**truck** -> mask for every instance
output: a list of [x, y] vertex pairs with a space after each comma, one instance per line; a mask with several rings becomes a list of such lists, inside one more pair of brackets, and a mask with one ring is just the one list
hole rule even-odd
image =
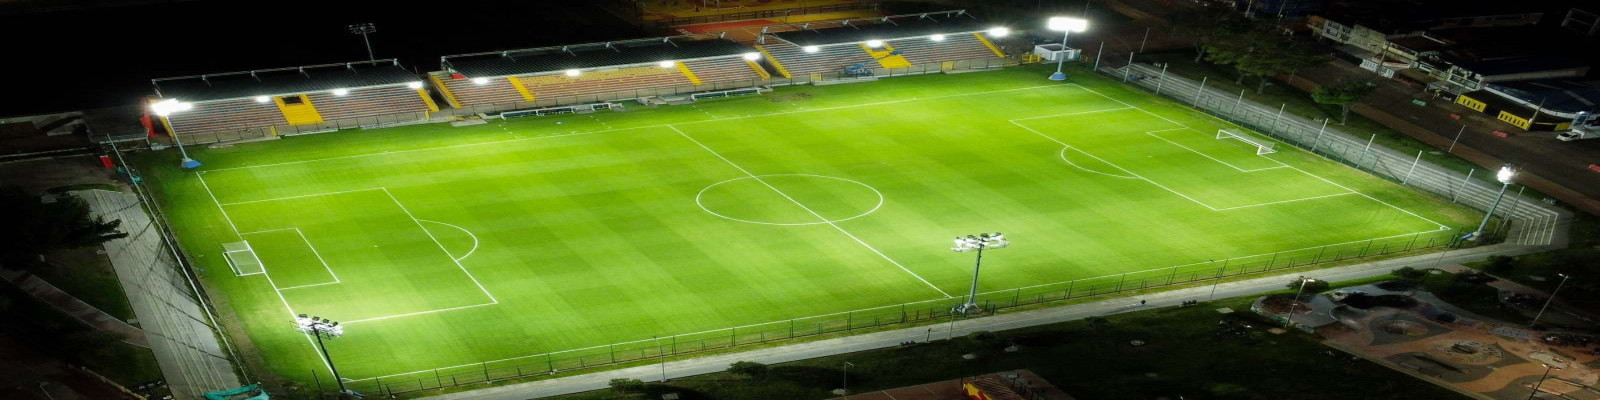
[[1569, 131], [1558, 134], [1556, 138], [1562, 141], [1571, 141], [1587, 139], [1592, 139], [1600, 137], [1600, 119], [1595, 118], [1588, 112], [1579, 112], [1572, 122], [1571, 127]]

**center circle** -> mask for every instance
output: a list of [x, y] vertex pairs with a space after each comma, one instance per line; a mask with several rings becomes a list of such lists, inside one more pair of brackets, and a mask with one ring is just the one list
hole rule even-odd
[[830, 176], [807, 174], [772, 174], [742, 177], [714, 183], [701, 190], [695, 197], [696, 204], [707, 213], [729, 220], [762, 225], [795, 226], [830, 224], [856, 219], [877, 211], [886, 202], [883, 194], [871, 186], [858, 181]]

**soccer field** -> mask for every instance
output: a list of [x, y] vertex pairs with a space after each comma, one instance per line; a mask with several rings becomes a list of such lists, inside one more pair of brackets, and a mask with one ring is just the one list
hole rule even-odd
[[[1247, 140], [1217, 138], [1218, 129], [1237, 127], [1086, 73], [1065, 84], [1047, 81], [1038, 69], [1020, 68], [986, 73], [908, 77], [854, 85], [784, 87], [771, 94], [660, 108], [496, 121], [477, 126], [426, 125], [324, 134], [190, 152], [207, 165], [197, 172], [177, 170], [173, 152], [150, 153], [142, 160], [187, 253], [202, 269], [210, 293], [233, 317], [266, 368], [294, 380], [328, 372], [307, 337], [293, 330], [292, 316], [303, 312], [343, 322], [347, 334], [327, 344], [346, 379], [422, 379], [412, 372], [501, 360], [494, 366], [545, 362], [531, 355], [920, 301], [945, 309], [967, 293], [974, 256], [950, 251], [952, 236], [1002, 231], [1014, 246], [986, 253], [980, 292], [1003, 291], [1078, 279], [1160, 269], [1175, 276], [1215, 270], [1217, 263], [1291, 250], [1389, 245], [1447, 240], [1456, 228], [1472, 226], [1476, 214], [1280, 143], [1267, 155]], [[224, 244], [241, 242], [253, 251], [233, 254], [240, 263], [225, 262]]]

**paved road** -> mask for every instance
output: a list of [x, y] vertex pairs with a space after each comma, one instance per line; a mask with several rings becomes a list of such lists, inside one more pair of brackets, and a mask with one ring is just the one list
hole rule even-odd
[[[1116, 298], [1096, 302], [1010, 313], [947, 324], [914, 327], [685, 360], [653, 365], [598, 372], [427, 397], [432, 400], [521, 400], [605, 389], [609, 380], [616, 378], [632, 378], [647, 381], [660, 381], [664, 375], [669, 379], [719, 372], [735, 361], [753, 361], [772, 364], [897, 346], [902, 342], [926, 340], [930, 327], [935, 341], [976, 331], [992, 331], [1007, 330], [1175, 305], [1187, 300], [1206, 300], [1214, 288], [1210, 286], [1168, 291], [1144, 296]], [[1490, 254], [1525, 254], [1546, 250], [1542, 248], [1496, 245], [1472, 249], [1378, 261], [1309, 272], [1264, 276], [1248, 280], [1224, 283], [1215, 287], [1215, 298], [1223, 298], [1252, 295], [1283, 289], [1286, 282], [1301, 274], [1335, 282], [1381, 275], [1401, 266], [1435, 267], [1479, 260]], [[1149, 303], [1140, 307], [1139, 300], [1145, 300]]]
[[146, 348], [150, 347], [143, 331], [79, 299], [36, 276], [15, 270], [0, 270], [0, 278], [8, 280], [35, 298], [48, 304], [60, 311], [96, 329], [117, 335], [125, 343]]

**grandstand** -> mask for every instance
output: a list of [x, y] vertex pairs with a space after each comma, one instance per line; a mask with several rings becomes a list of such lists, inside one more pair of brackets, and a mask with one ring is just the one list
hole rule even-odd
[[165, 116], [161, 119], [168, 131], [181, 135], [186, 142], [201, 143], [254, 138], [419, 120], [426, 120], [437, 107], [422, 82], [393, 59], [153, 79], [156, 95], [149, 102], [177, 101], [189, 104], [192, 108]]
[[749, 58], [756, 58], [751, 49], [736, 42], [713, 35], [689, 35], [448, 56], [441, 58], [442, 71], [431, 73], [429, 78], [454, 107], [481, 113], [568, 104], [628, 99], [761, 85], [769, 75], [765, 67]]
[[886, 70], [917, 68], [937, 70], [957, 69], [956, 63], [1003, 58], [1005, 54], [986, 36], [1006, 33], [981, 26], [962, 10], [936, 13], [902, 15], [864, 20], [846, 20], [830, 23], [810, 23], [793, 27], [797, 30], [765, 34], [757, 46], [768, 58], [768, 63], [786, 77], [820, 79], [882, 74]]

